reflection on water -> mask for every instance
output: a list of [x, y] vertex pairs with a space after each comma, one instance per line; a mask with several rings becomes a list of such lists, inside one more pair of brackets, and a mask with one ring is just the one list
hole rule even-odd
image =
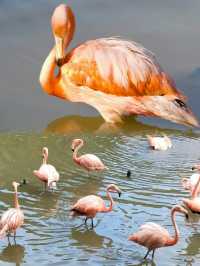
[[18, 244], [14, 245], [9, 245], [5, 248], [4, 248], [0, 254], [0, 260], [4, 262], [15, 263], [16, 266], [19, 266], [22, 262], [24, 257], [24, 253], [25, 249], [24, 246], [22, 246]]

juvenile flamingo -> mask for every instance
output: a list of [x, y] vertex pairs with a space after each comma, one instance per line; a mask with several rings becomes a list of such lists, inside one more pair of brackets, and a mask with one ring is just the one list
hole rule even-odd
[[43, 161], [41, 166], [40, 166], [39, 170], [34, 170], [33, 173], [36, 176], [43, 182], [44, 182], [45, 186], [45, 190], [46, 190], [46, 186], [53, 189], [56, 188], [56, 182], [60, 181], [59, 180], [59, 174], [54, 166], [50, 164], [47, 164], [48, 154], [48, 149], [47, 147], [43, 147], [42, 152]]
[[20, 184], [16, 182], [13, 182], [12, 184], [14, 188], [14, 208], [11, 208], [9, 209], [5, 212], [3, 214], [0, 221], [0, 238], [2, 238], [6, 236], [7, 234], [8, 240], [9, 244], [10, 242], [9, 237], [11, 233], [14, 233], [14, 242], [15, 240], [16, 234], [16, 230], [22, 226], [24, 222], [24, 215], [21, 209], [18, 201], [17, 188]]
[[102, 171], [106, 169], [108, 169], [103, 163], [96, 155], [92, 154], [85, 154], [78, 157], [77, 154], [79, 149], [84, 145], [84, 141], [81, 139], [74, 139], [72, 142], [71, 148], [73, 152], [73, 159], [75, 163], [84, 168], [88, 171]]
[[199, 175], [198, 179], [198, 183], [197, 181], [196, 184], [193, 190], [192, 191], [191, 195], [191, 199], [187, 199], [185, 198], [182, 200], [186, 207], [187, 206], [193, 213], [197, 213], [200, 214], [200, 197], [198, 197], [198, 194], [200, 190], [200, 175]]
[[128, 240], [134, 241], [135, 242], [147, 248], [148, 249], [144, 259], [146, 259], [148, 255], [151, 251], [153, 251], [152, 255], [152, 259], [154, 258], [154, 254], [156, 249], [163, 247], [172, 246], [176, 244], [178, 242], [180, 235], [177, 224], [176, 225], [175, 216], [176, 212], [178, 212], [182, 213], [186, 215], [186, 218], [188, 218], [188, 212], [182, 207], [178, 205], [175, 205], [171, 210], [171, 215], [172, 223], [174, 227], [175, 231], [175, 235], [171, 236], [165, 228], [155, 223], [151, 223], [151, 222], [145, 224], [140, 227], [138, 232], [134, 233], [134, 234], [129, 236]]
[[167, 150], [167, 149], [172, 147], [172, 143], [170, 139], [167, 135], [165, 135], [162, 137], [156, 137], [148, 135], [147, 136], [147, 137], [150, 147], [155, 150]]
[[[55, 47], [51, 50], [42, 67], [39, 80], [42, 88], [47, 93], [54, 96], [74, 102], [82, 102], [90, 105], [97, 109], [106, 122], [112, 123], [121, 122], [123, 116], [134, 115], [154, 116], [163, 118], [181, 124], [195, 126], [199, 125], [197, 120], [190, 109], [186, 104], [186, 98], [181, 92], [177, 90], [174, 83], [159, 65], [153, 54], [138, 44], [132, 41], [123, 40], [119, 38], [102, 38], [88, 41], [71, 50], [70, 52], [65, 53], [73, 37], [75, 29], [75, 17], [70, 7], [63, 3], [54, 9], [51, 21], [52, 31], [55, 38]], [[55, 71], [58, 64], [59, 68], [57, 76]]]
[[106, 190], [107, 194], [107, 198], [108, 197], [110, 201], [110, 205], [108, 208], [105, 204], [104, 200], [99, 196], [93, 195], [89, 195], [82, 198], [77, 201], [71, 209], [71, 215], [74, 216], [85, 216], [85, 225], [87, 222], [88, 218], [90, 218], [92, 222], [92, 229], [93, 227], [93, 219], [99, 211], [100, 212], [108, 212], [112, 211], [114, 202], [110, 193], [118, 193], [119, 197], [121, 196], [121, 191], [116, 185], [112, 184], [108, 185]]
[[[189, 190], [191, 195], [192, 195], [192, 193], [199, 179], [200, 175], [200, 174], [196, 173], [193, 174], [189, 177], [191, 178], [182, 178], [182, 187], [183, 185], [184, 189]], [[199, 194], [200, 192], [200, 187], [199, 185], [197, 193]]]

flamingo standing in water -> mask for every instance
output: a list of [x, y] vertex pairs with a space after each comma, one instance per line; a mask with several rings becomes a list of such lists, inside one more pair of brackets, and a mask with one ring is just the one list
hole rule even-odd
[[199, 174], [198, 180], [195, 185], [192, 191], [191, 195], [191, 199], [187, 199], [185, 198], [184, 197], [183, 202], [193, 213], [197, 213], [200, 214], [200, 197], [198, 197], [198, 195], [200, 191], [200, 176]]
[[46, 186], [53, 189], [56, 188], [56, 182], [60, 181], [59, 180], [59, 174], [54, 166], [50, 164], [47, 164], [48, 154], [48, 149], [47, 147], [43, 147], [42, 151], [43, 161], [41, 166], [40, 166], [39, 170], [34, 170], [33, 173], [35, 175], [42, 181], [43, 181], [45, 185], [45, 189], [46, 191]]
[[[70, 7], [63, 3], [54, 9], [51, 21], [52, 31], [55, 38], [55, 47], [51, 50], [42, 67], [39, 79], [41, 86], [45, 92], [51, 95], [74, 102], [82, 102], [90, 105], [97, 109], [106, 122], [113, 123], [121, 122], [123, 117], [134, 114], [139, 115], [160, 117], [181, 124], [195, 126], [200, 126], [192, 112], [186, 104], [186, 98], [181, 92], [177, 90], [174, 83], [159, 65], [152, 53], [133, 41], [129, 41], [118, 38], [102, 38], [88, 41], [71, 50], [70, 52], [65, 53], [73, 37], [75, 29], [75, 17]], [[56, 66], [60, 66], [57, 76], [55, 73]]]
[[165, 135], [162, 137], [156, 137], [148, 135], [147, 136], [147, 137], [150, 147], [155, 150], [167, 150], [167, 149], [172, 147], [172, 143], [170, 139], [167, 135]]
[[114, 202], [110, 193], [112, 192], [114, 193], [118, 193], [118, 194], [120, 198], [121, 192], [121, 191], [116, 185], [112, 184], [108, 185], [106, 190], [107, 194], [107, 198], [108, 197], [110, 201], [110, 205], [108, 208], [105, 204], [104, 200], [99, 196], [93, 195], [89, 195], [78, 200], [75, 204], [71, 209], [71, 215], [74, 216], [86, 216], [85, 221], [85, 225], [87, 222], [88, 218], [90, 218], [92, 222], [92, 229], [93, 227], [93, 219], [99, 211], [100, 212], [108, 212], [112, 211]]
[[76, 163], [87, 170], [88, 171], [102, 171], [106, 169], [108, 169], [103, 163], [96, 155], [92, 154], [85, 154], [78, 157], [77, 154], [79, 149], [84, 145], [84, 141], [81, 139], [74, 139], [72, 142], [71, 148], [73, 152], [73, 159], [75, 163]]
[[139, 231], [130, 236], [129, 237], [128, 239], [137, 243], [147, 248], [148, 249], [144, 259], [146, 259], [148, 255], [151, 251], [153, 251], [152, 256], [152, 260], [154, 257], [155, 249], [163, 247], [172, 246], [176, 244], [178, 242], [180, 235], [175, 219], [175, 215], [177, 211], [186, 215], [186, 218], [188, 218], [188, 212], [182, 206], [176, 205], [172, 208], [171, 212], [171, 215], [172, 223], [174, 227], [175, 231], [175, 235], [171, 236], [165, 228], [155, 223], [151, 223], [151, 222], [145, 224], [140, 227]]
[[23, 225], [24, 221], [24, 215], [21, 209], [18, 201], [17, 188], [20, 184], [16, 182], [13, 182], [12, 184], [14, 188], [14, 208], [11, 208], [9, 209], [5, 212], [3, 214], [0, 221], [0, 238], [2, 238], [7, 235], [9, 244], [10, 242], [9, 237], [11, 233], [14, 233], [14, 242], [15, 240], [16, 234], [16, 230]]

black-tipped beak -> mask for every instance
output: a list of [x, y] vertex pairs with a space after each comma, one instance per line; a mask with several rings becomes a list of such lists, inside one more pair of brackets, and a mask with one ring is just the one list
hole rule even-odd
[[72, 150], [73, 153], [74, 151], [74, 149], [70, 149]]
[[18, 186], [22, 186], [27, 184], [27, 180], [26, 179], [22, 179], [19, 184], [21, 184]]
[[189, 219], [189, 215], [187, 214], [185, 214], [185, 218], [188, 220]]
[[56, 63], [58, 67], [61, 67], [63, 64], [63, 59], [60, 58], [56, 60]]
[[122, 195], [121, 191], [118, 191], [119, 198], [120, 196], [121, 198], [121, 193]]
[[195, 167], [193, 165], [192, 170], [195, 170]]

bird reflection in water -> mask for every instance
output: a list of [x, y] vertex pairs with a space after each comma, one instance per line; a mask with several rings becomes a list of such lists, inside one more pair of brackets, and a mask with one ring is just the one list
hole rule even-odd
[[5, 248], [4, 248], [0, 255], [0, 261], [5, 262], [11, 263], [15, 263], [16, 266], [21, 266], [19, 265], [23, 262], [25, 247], [18, 244], [14, 245], [10, 245], [10, 244]]

